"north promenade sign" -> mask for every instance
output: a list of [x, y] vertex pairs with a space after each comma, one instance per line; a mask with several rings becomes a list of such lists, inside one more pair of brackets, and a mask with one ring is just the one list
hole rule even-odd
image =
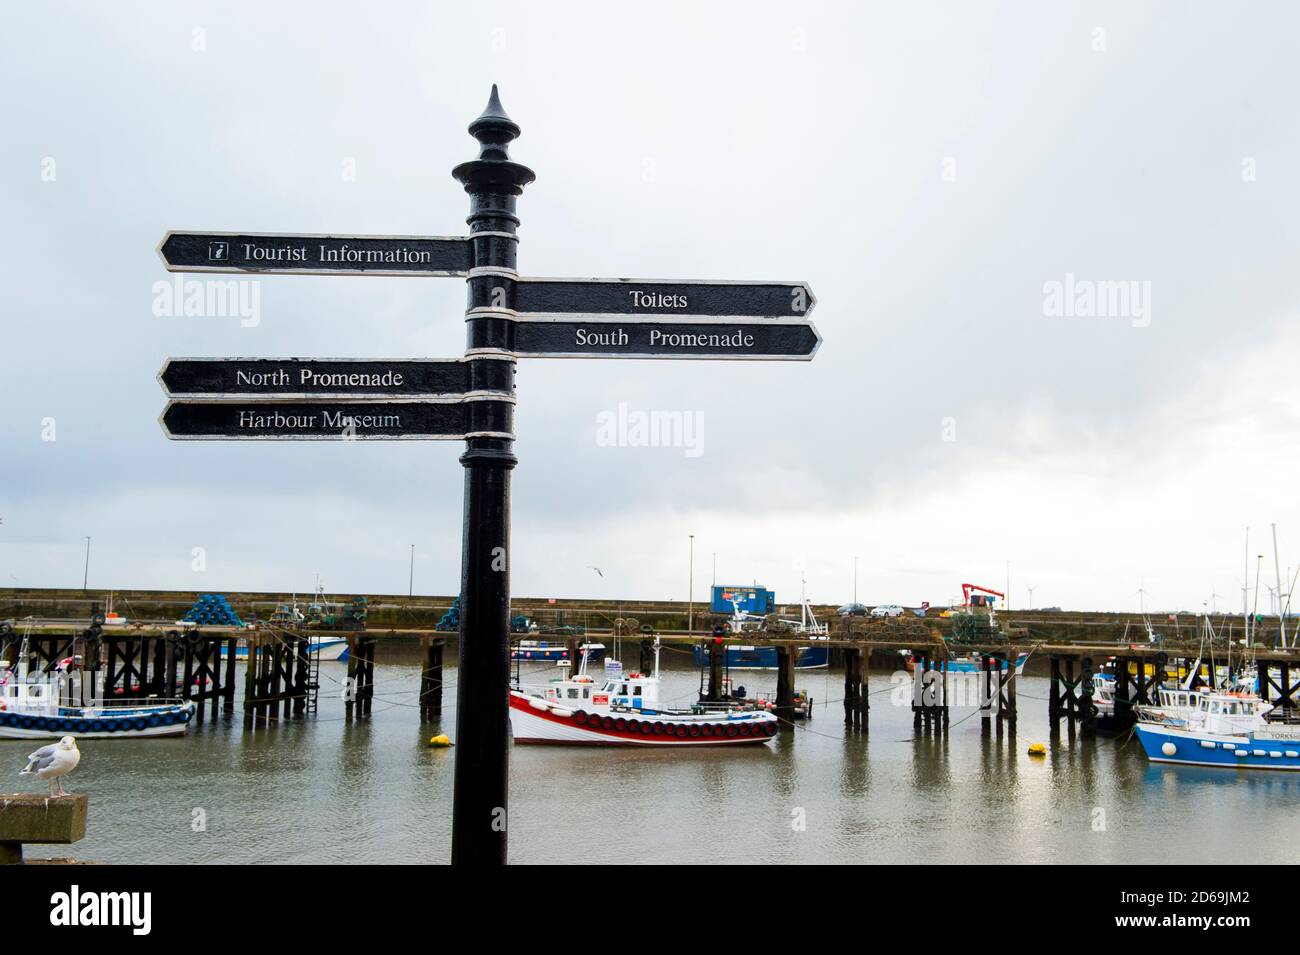
[[469, 359], [367, 359], [169, 358], [157, 376], [167, 395], [214, 398], [237, 396], [291, 398], [330, 397], [444, 397], [464, 395], [471, 392]]
[[465, 277], [468, 290], [464, 357], [443, 359], [169, 358], [157, 378], [170, 399], [159, 421], [168, 438], [219, 440], [408, 440], [465, 439], [465, 483], [452, 848], [452, 863], [505, 864], [508, 831], [510, 486], [514, 457], [514, 374], [518, 358], [625, 358], [811, 360], [822, 340], [808, 318], [816, 300], [803, 282], [551, 278], [521, 277], [517, 268], [517, 199], [535, 176], [531, 169], [510, 159], [508, 148], [521, 129], [505, 114], [494, 86], [486, 109], [468, 128], [480, 145], [479, 156], [451, 170], [470, 198], [469, 235], [456, 237], [358, 236], [168, 231], [157, 249], [168, 271], [261, 274], [359, 274]]

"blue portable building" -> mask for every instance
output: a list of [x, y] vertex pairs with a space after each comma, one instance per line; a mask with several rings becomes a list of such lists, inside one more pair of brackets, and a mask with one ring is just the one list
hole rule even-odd
[[775, 612], [776, 604], [775, 593], [757, 585], [717, 585], [712, 587], [711, 612], [729, 615], [733, 613], [733, 600], [739, 600], [740, 610], [747, 613], [763, 615]]

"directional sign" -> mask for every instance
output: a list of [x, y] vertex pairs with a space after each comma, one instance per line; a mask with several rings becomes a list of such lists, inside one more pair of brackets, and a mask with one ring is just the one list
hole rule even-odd
[[308, 234], [244, 234], [168, 231], [157, 249], [168, 271], [241, 273], [366, 274], [422, 276], [466, 276], [472, 264], [472, 248], [468, 237], [336, 236]]
[[[264, 401], [210, 401], [182, 399], [169, 401], [160, 420], [169, 439], [243, 440], [457, 440], [473, 437], [513, 438], [512, 432], [486, 429], [476, 422], [480, 416], [490, 421], [504, 416], [490, 413], [500, 409], [477, 409], [475, 399], [459, 400], [310, 401], [306, 402]], [[493, 403], [506, 403], [506, 399], [496, 398]]]
[[681, 317], [778, 318], [806, 318], [817, 303], [808, 285], [801, 282], [740, 282], [626, 279], [573, 279], [528, 277], [517, 279], [514, 311], [521, 316], [571, 316], [577, 313], [600, 316], [625, 316], [644, 315]]
[[372, 359], [226, 358], [169, 358], [157, 378], [167, 394], [191, 397], [236, 396], [290, 398], [337, 397], [444, 397], [468, 394], [470, 387], [470, 371], [467, 359]]
[[534, 318], [515, 322], [513, 353], [522, 358], [606, 358], [811, 360], [822, 340], [810, 321], [778, 319], [755, 322], [739, 322], [726, 319], [672, 321], [600, 316], [570, 320]]

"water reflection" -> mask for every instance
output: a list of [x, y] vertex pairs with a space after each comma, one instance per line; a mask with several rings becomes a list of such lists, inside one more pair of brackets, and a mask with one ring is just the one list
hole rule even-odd
[[[954, 708], [948, 733], [915, 733], [910, 705], [894, 705], [889, 692], [872, 694], [868, 734], [848, 734], [827, 673], [800, 671], [796, 682], [819, 699], [811, 720], [786, 727], [768, 745], [730, 749], [626, 750], [522, 746], [511, 749], [510, 854], [515, 862], [584, 862], [598, 845], [603, 856], [630, 862], [1149, 862], [1193, 834], [1201, 850], [1227, 860], [1289, 862], [1300, 831], [1300, 778], [1286, 774], [1152, 765], [1129, 738], [1054, 739], [1045, 758], [1029, 757], [1028, 743], [1048, 739], [1045, 680], [1024, 676], [1016, 736], [983, 733], [979, 715]], [[246, 734], [240, 711], [208, 720], [185, 739], [88, 741], [69, 788], [92, 795], [88, 837], [75, 847], [34, 847], [34, 855], [67, 855], [113, 862], [444, 862], [448, 859], [454, 750], [427, 747], [436, 732], [455, 733], [455, 672], [448, 666], [443, 718], [421, 725], [418, 708], [419, 670], [417, 665], [379, 663], [375, 709], [369, 721], [347, 722], [336, 688], [344, 668], [325, 664], [318, 716]], [[675, 660], [665, 675], [665, 698], [690, 698], [699, 683], [695, 671]], [[753, 672], [742, 679], [751, 692], [774, 691], [775, 675]], [[11, 764], [31, 749], [30, 742], [5, 741]], [[196, 810], [202, 809], [207, 828], [195, 830]], [[877, 691], [884, 675], [871, 675]]]

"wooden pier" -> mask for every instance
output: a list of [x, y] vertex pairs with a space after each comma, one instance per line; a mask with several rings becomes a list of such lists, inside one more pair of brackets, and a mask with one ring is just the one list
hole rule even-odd
[[[911, 707], [914, 727], [919, 733], [945, 734], [951, 725], [954, 705], [978, 711], [984, 733], [1016, 735], [1017, 724], [1016, 656], [1025, 653], [1048, 673], [1048, 732], [1083, 736], [1129, 729], [1135, 722], [1134, 707], [1155, 702], [1155, 688], [1191, 666], [1201, 650], [1200, 643], [1037, 642], [1022, 636], [989, 643], [955, 643], [928, 619], [840, 622], [828, 635], [697, 632], [644, 633], [625, 619], [614, 627], [563, 637], [573, 660], [582, 641], [617, 636], [636, 645], [640, 670], [653, 669], [655, 638], [667, 647], [706, 649], [709, 661], [701, 683], [701, 700], [722, 701], [726, 697], [725, 648], [732, 645], [771, 647], [777, 656], [774, 713], [790, 721], [795, 713], [796, 661], [801, 648], [825, 645], [844, 676], [843, 709], [845, 726], [852, 735], [869, 733], [869, 660], [901, 660], [900, 650], [910, 654], [914, 669]], [[450, 634], [428, 628], [352, 630], [207, 627], [182, 629], [162, 623], [105, 629], [98, 621], [81, 630], [62, 622], [31, 621], [29, 640], [30, 668], [52, 673], [66, 657], [81, 656], [83, 671], [93, 673], [104, 698], [126, 702], [160, 698], [195, 700], [201, 720], [206, 707], [233, 709], [235, 690], [235, 646], [241, 639], [249, 647], [242, 708], [248, 730], [310, 714], [319, 679], [308, 652], [310, 638], [346, 637], [350, 652], [343, 698], [349, 720], [371, 715], [375, 692], [374, 670], [377, 645], [397, 638], [418, 641], [422, 663], [418, 706], [421, 720], [436, 721], [443, 715], [444, 653]], [[1233, 648], [1233, 663], [1258, 666], [1262, 696], [1287, 719], [1300, 719], [1300, 648]], [[1112, 660], [1116, 684], [1114, 715], [1101, 716], [1094, 702], [1094, 676]], [[10, 662], [16, 658], [22, 625], [0, 632], [0, 653]], [[942, 664], [957, 655], [976, 661], [974, 671], [956, 672]], [[1216, 663], [1223, 664], [1227, 648], [1215, 647]], [[1200, 680], [1213, 671], [1206, 658]]]

